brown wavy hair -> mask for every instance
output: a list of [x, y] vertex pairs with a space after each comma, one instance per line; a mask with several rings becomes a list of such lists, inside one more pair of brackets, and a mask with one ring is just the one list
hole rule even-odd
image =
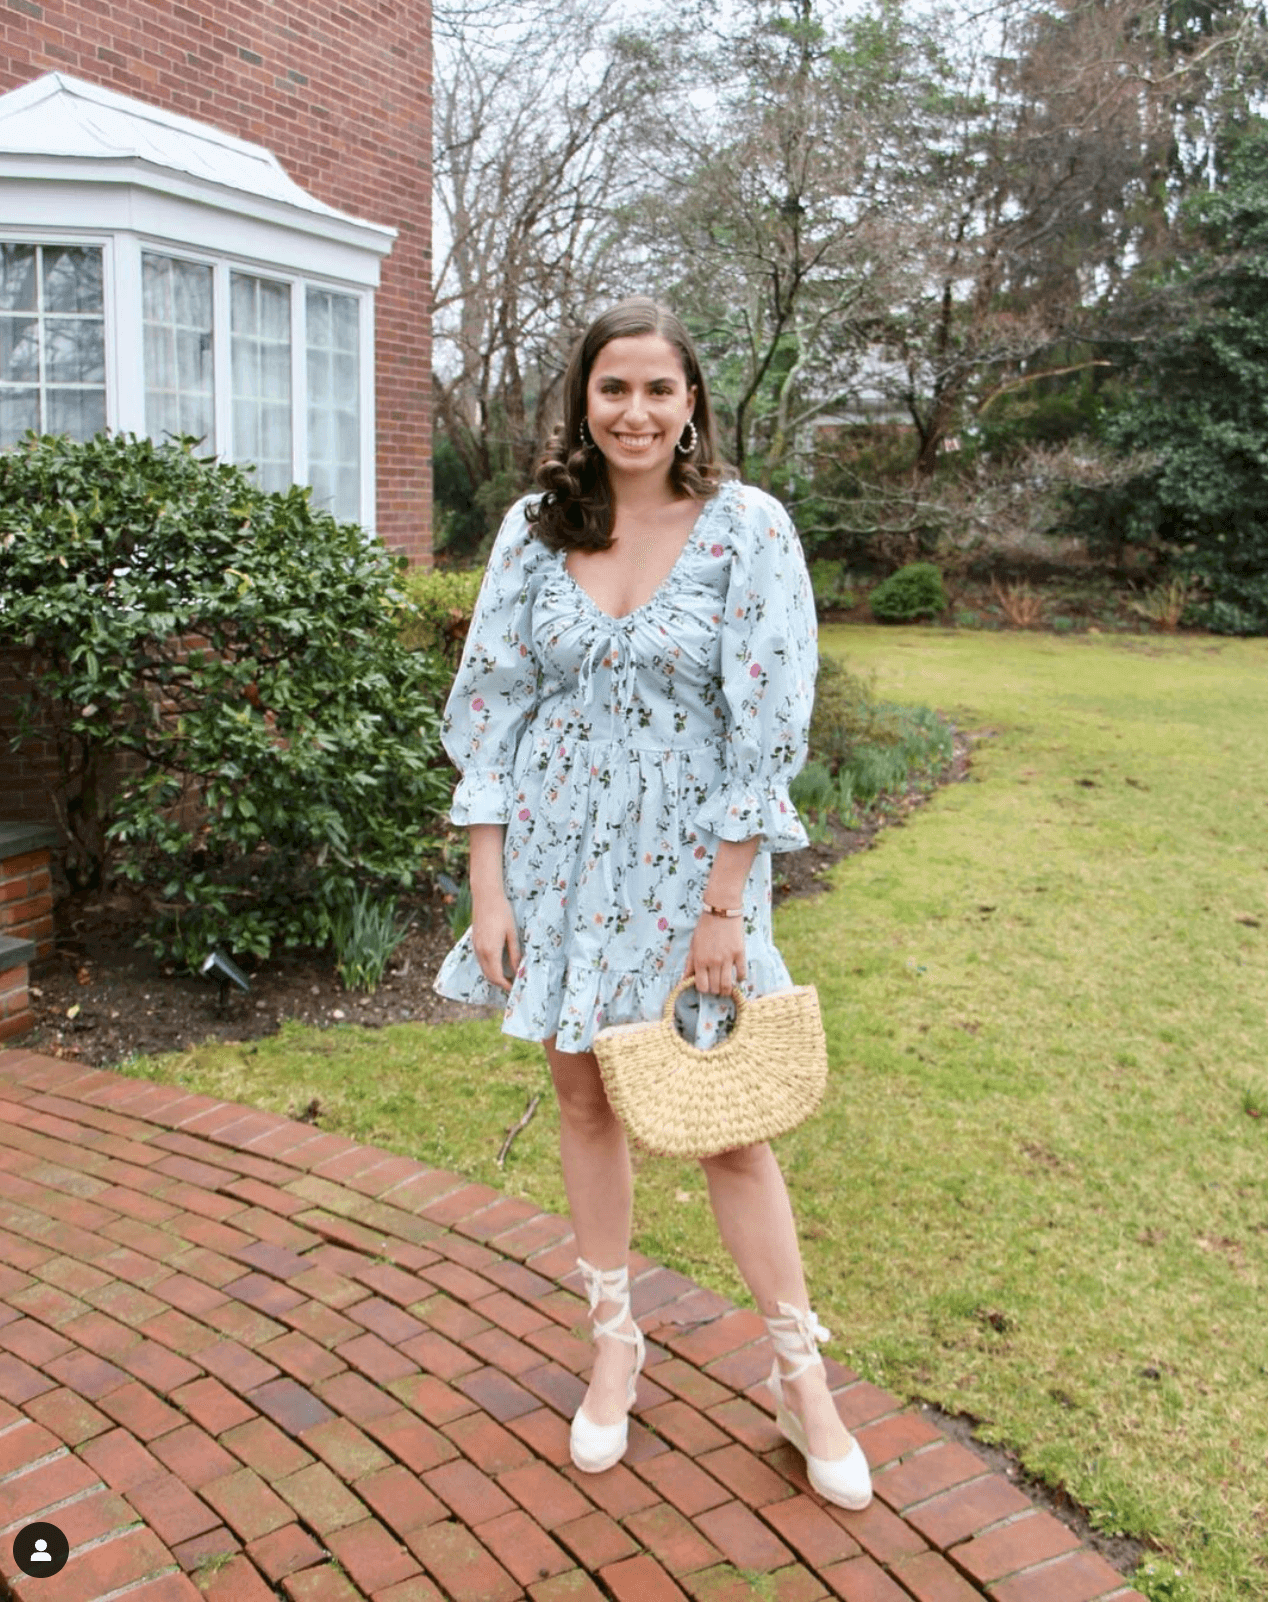
[[678, 350], [688, 389], [695, 385], [696, 399], [692, 418], [697, 430], [696, 446], [687, 457], [675, 453], [669, 476], [675, 489], [702, 501], [711, 498], [731, 471], [716, 456], [716, 431], [708, 389], [692, 340], [679, 317], [649, 297], [631, 297], [598, 315], [574, 346], [563, 383], [563, 422], [553, 430], [536, 469], [535, 480], [545, 493], [525, 511], [540, 540], [552, 550], [611, 548], [614, 508], [606, 461], [602, 452], [581, 442], [589, 376], [600, 351], [614, 339], [652, 334], [665, 338]]

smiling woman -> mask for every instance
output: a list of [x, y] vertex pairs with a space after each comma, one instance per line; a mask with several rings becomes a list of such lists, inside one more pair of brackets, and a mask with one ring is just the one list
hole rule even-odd
[[[600, 1028], [658, 1016], [683, 977], [693, 982], [678, 1019], [701, 1050], [726, 1033], [730, 992], [763, 996], [793, 984], [771, 935], [771, 855], [808, 844], [787, 787], [805, 762], [817, 664], [817, 626], [806, 561], [785, 507], [760, 489], [721, 480], [707, 387], [687, 331], [673, 313], [639, 298], [604, 312], [577, 343], [564, 382], [564, 418], [537, 472], [545, 494], [521, 498], [506, 516], [489, 561], [442, 727], [444, 745], [463, 775], [449, 818], [471, 829], [472, 924], [443, 962], [434, 987], [452, 1000], [505, 1001], [503, 1032], [543, 1043], [559, 1101], [563, 1172], [598, 1344], [589, 1388], [571, 1427], [571, 1459], [584, 1472], [601, 1473], [623, 1457], [645, 1341], [630, 1312], [628, 1265], [633, 1178], [624, 1130], [608, 1102], [593, 1043]], [[767, 1321], [776, 1356], [770, 1382], [780, 1428], [806, 1456], [809, 1481], [827, 1501], [862, 1509], [872, 1498], [867, 1459], [838, 1416], [816, 1348], [825, 1333], [810, 1310], [792, 1212], [777, 1161], [764, 1142], [702, 1159], [719, 1230]]]

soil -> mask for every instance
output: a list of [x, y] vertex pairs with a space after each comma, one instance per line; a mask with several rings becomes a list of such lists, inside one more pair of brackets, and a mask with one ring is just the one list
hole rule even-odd
[[[274, 1033], [286, 1019], [326, 1028], [345, 1021], [372, 1028], [405, 1021], [433, 1023], [497, 1014], [497, 1007], [478, 1008], [440, 998], [431, 987], [439, 966], [455, 941], [446, 919], [451, 898], [433, 883], [400, 900], [401, 911], [410, 913], [411, 927], [375, 994], [367, 995], [345, 991], [329, 951], [281, 951], [264, 963], [243, 965], [250, 987], [248, 992], [176, 971], [137, 945], [146, 909], [139, 896], [125, 888], [68, 895], [55, 907], [56, 954], [32, 975], [31, 998], [37, 1026], [21, 1040], [25, 1048], [105, 1068], [132, 1057], [187, 1050], [209, 1039], [248, 1040]], [[898, 825], [938, 787], [968, 778], [972, 745], [983, 736], [955, 731], [953, 760], [932, 787], [915, 785], [865, 816], [854, 830], [830, 823], [831, 839], [775, 858], [774, 903], [821, 892], [828, 869], [844, 857], [872, 847], [881, 828]]]

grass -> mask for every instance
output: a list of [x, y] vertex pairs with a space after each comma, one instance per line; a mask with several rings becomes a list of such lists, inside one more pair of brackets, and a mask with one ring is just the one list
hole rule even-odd
[[[969, 782], [944, 791], [874, 849], [836, 865], [827, 894], [779, 910], [775, 936], [794, 977], [819, 987], [834, 1075], [822, 1115], [779, 1144], [801, 1226], [817, 1311], [838, 1337], [831, 1352], [881, 1385], [976, 1417], [983, 1437], [1016, 1448], [1029, 1471], [1068, 1489], [1101, 1528], [1149, 1539], [1164, 1559], [1138, 1581], [1149, 1596], [1212, 1602], [1268, 1597], [1268, 1025], [1268, 641], [1010, 634], [823, 626], [820, 643], [875, 680], [885, 699], [933, 705], [984, 737]], [[563, 1211], [549, 1096], [499, 1171], [493, 1162], [506, 1130], [547, 1082], [541, 1047], [502, 1036], [495, 1020], [439, 1027], [319, 1032], [291, 1026], [251, 1047], [214, 1045], [129, 1069], [286, 1112], [320, 1097], [323, 1126], [415, 1155]], [[651, 1160], [640, 1165], [635, 1227], [638, 1248], [737, 1299], [747, 1299], [716, 1237], [697, 1168]]]

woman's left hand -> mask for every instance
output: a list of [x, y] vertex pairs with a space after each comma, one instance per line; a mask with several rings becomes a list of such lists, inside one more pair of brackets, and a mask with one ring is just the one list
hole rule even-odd
[[729, 994], [733, 985], [746, 979], [744, 918], [724, 918], [708, 913], [702, 913], [694, 932], [684, 975], [694, 975], [695, 988], [699, 994]]

